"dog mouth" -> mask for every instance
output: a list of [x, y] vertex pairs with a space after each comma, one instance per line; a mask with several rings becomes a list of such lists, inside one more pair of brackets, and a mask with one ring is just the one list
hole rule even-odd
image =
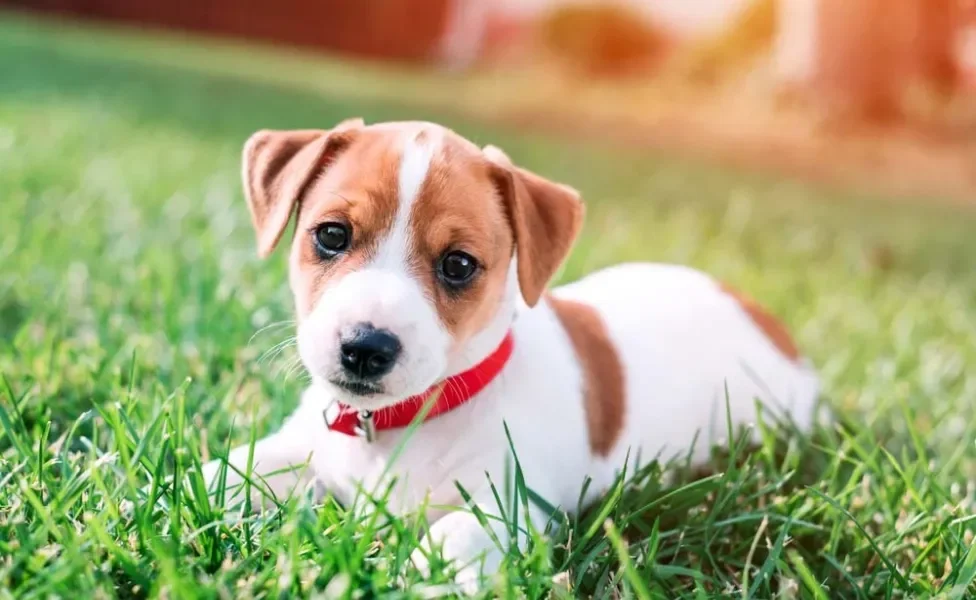
[[382, 386], [365, 382], [356, 382], [337, 379], [332, 379], [330, 383], [356, 396], [372, 396], [383, 392]]

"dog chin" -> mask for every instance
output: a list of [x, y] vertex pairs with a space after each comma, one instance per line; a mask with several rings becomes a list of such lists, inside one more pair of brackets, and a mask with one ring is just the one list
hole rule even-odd
[[418, 391], [410, 391], [406, 393], [395, 393], [381, 385], [374, 386], [346, 383], [342, 379], [332, 378], [314, 377], [313, 380], [323, 389], [328, 390], [330, 396], [339, 402], [355, 409], [374, 411], [394, 406], [413, 396], [422, 393], [430, 386], [425, 386]]

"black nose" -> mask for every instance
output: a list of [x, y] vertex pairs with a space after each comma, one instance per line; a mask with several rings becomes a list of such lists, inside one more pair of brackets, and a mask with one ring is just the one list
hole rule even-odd
[[365, 324], [357, 327], [352, 336], [340, 344], [341, 364], [348, 374], [362, 380], [376, 380], [391, 371], [401, 350], [401, 346], [397, 337], [388, 331], [375, 328], [371, 325]]

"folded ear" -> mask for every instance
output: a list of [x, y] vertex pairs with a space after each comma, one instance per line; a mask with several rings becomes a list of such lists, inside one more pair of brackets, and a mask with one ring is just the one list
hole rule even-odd
[[582, 226], [584, 214], [584, 206], [578, 192], [570, 187], [550, 181], [531, 172], [513, 165], [504, 152], [492, 146], [484, 148], [484, 154], [491, 162], [492, 175], [500, 192], [513, 229], [517, 255], [518, 278], [523, 298], [530, 307], [539, 301], [546, 287], [568, 254]]
[[287, 226], [295, 207], [314, 177], [331, 162], [339, 151], [350, 143], [356, 130], [364, 124], [361, 119], [349, 119], [331, 130], [295, 130], [285, 131], [261, 130], [252, 135], [245, 144], [243, 152], [243, 184], [257, 237], [259, 254], [263, 259], [273, 251]]

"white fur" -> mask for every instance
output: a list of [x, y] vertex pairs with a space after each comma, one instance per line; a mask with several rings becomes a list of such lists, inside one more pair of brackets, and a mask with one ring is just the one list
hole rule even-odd
[[[304, 464], [303, 475], [275, 475], [267, 480], [273, 494], [286, 496], [299, 482], [313, 480], [345, 503], [354, 501], [360, 488], [377, 491], [390, 475], [397, 478], [391, 508], [408, 514], [429, 497], [432, 506], [462, 506], [455, 482], [463, 486], [487, 515], [499, 513], [485, 473], [503, 490], [511, 464], [506, 422], [528, 486], [550, 503], [572, 512], [576, 508], [584, 479], [591, 478], [589, 502], [612, 483], [629, 453], [631, 462], [691, 454], [696, 464], [708, 459], [709, 444], [726, 437], [726, 388], [734, 425], [754, 422], [756, 398], [774, 411], [789, 411], [801, 427], [810, 427], [818, 394], [817, 378], [810, 368], [786, 359], [758, 329], [739, 304], [706, 275], [684, 267], [635, 263], [607, 269], [553, 291], [556, 296], [590, 304], [601, 314], [625, 369], [625, 426], [616, 446], [605, 459], [590, 452], [585, 412], [583, 372], [564, 328], [545, 300], [530, 310], [521, 302], [513, 260], [504, 299], [493, 321], [463, 348], [446, 357], [450, 340], [413, 277], [403, 268], [408, 241], [398, 229], [409, 217], [408, 209], [431, 159], [426, 150], [407, 144], [400, 172], [401, 211], [380, 261], [346, 277], [324, 293], [299, 337], [302, 358], [314, 377], [297, 410], [278, 432], [256, 445], [254, 471], [261, 475]], [[327, 430], [321, 413], [337, 399], [363, 406], [362, 399], [345, 398], [324, 381], [335, 351], [323, 339], [362, 318], [400, 334], [408, 361], [389, 376], [401, 399], [448, 375], [470, 367], [490, 353], [511, 327], [515, 340], [513, 356], [500, 375], [470, 402], [420, 426], [394, 462], [404, 431], [381, 431], [373, 443]], [[457, 579], [467, 590], [477, 587], [479, 571], [493, 572], [502, 556], [471, 512], [434, 509], [427, 514], [432, 523], [427, 540], [443, 545], [444, 555], [464, 565]], [[248, 448], [238, 448], [228, 459], [243, 472]], [[541, 529], [547, 522], [538, 508], [529, 510], [533, 526]], [[206, 465], [206, 477], [214, 479], [219, 462]], [[506, 541], [504, 526], [493, 524], [497, 536]], [[377, 406], [391, 403], [393, 395], [376, 400]], [[230, 485], [242, 482], [231, 470]], [[423, 554], [413, 558], [423, 567]], [[470, 562], [482, 556], [484, 565]]]

